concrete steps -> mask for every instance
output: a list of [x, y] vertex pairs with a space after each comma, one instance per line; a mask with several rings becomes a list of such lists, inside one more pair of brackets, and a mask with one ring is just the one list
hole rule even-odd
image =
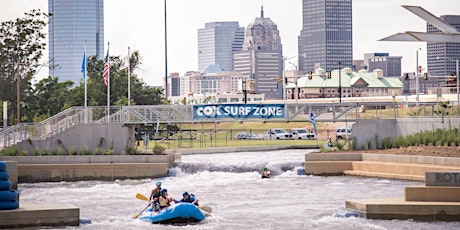
[[378, 177], [394, 179], [412, 180], [419, 181], [425, 181], [425, 172], [444, 171], [460, 171], [460, 166], [454, 165], [446, 165], [424, 164], [416, 163], [394, 162], [370, 161], [353, 161], [352, 164], [352, 170], [345, 170], [343, 174], [348, 175]]
[[343, 172], [345, 173], [343, 174], [348, 175], [354, 176], [371, 177], [383, 178], [394, 179], [405, 180], [420, 181], [424, 181], [426, 177], [422, 176], [415, 175], [399, 174], [391, 173], [375, 172], [359, 171], [351, 170], [347, 170]]

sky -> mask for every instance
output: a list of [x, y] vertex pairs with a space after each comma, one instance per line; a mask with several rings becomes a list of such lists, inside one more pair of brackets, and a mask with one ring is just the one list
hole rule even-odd
[[[198, 65], [197, 37], [198, 29], [203, 28], [205, 23], [220, 21], [238, 21], [240, 26], [245, 27], [259, 15], [262, 4], [264, 9], [264, 17], [269, 18], [277, 25], [280, 33], [284, 57], [289, 58], [297, 55], [297, 38], [302, 28], [302, 0], [167, 0], [167, 18], [168, 72], [178, 72], [181, 76], [187, 71], [197, 71]], [[447, 15], [460, 15], [460, 0], [353, 0], [353, 59], [363, 59], [364, 53], [384, 52], [394, 56], [402, 56], [402, 72], [414, 72], [416, 68], [416, 50], [420, 48], [418, 60], [420, 65], [426, 67], [426, 43], [420, 42], [384, 42], [378, 40], [399, 32], [412, 31], [426, 31], [426, 24], [424, 20], [404, 9], [401, 5], [410, 5], [422, 7], [436, 16]], [[158, 0], [106, 0], [104, 4], [105, 36], [105, 44], [110, 41], [110, 55], [123, 57], [127, 55], [128, 46], [133, 50], [138, 50], [143, 58], [143, 63], [135, 73], [149, 85], [156, 86], [163, 85], [165, 70], [164, 1]], [[40, 9], [44, 12], [48, 11], [47, 0], [0, 0], [0, 22], [14, 20], [32, 9]], [[49, 75], [47, 69], [43, 69], [35, 76], [38, 80]], [[286, 69], [295, 69], [294, 65], [286, 63]], [[48, 50], [46, 50], [43, 62], [48, 59]]]

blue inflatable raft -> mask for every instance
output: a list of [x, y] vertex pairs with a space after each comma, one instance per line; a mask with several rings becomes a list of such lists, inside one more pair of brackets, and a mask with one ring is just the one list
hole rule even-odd
[[143, 212], [139, 218], [144, 221], [153, 223], [170, 224], [188, 223], [201, 221], [205, 219], [205, 215], [196, 205], [189, 203], [179, 203], [162, 210], [159, 212], [152, 212], [152, 209], [150, 208]]

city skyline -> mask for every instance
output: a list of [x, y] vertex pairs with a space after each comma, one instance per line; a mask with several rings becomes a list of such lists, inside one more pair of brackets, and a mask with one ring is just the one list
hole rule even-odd
[[[192, 1], [180, 0], [167, 0], [168, 38], [168, 72], [178, 72], [181, 76], [187, 71], [198, 70], [197, 61], [197, 30], [203, 27], [204, 23], [222, 21], [238, 21], [241, 27], [245, 27], [260, 14], [260, 7], [263, 3], [265, 17], [270, 18], [277, 23], [280, 33], [284, 56], [289, 58], [297, 55], [297, 38], [302, 27], [302, 0], [296, 0], [244, 0], [223, 1], [201, 0]], [[455, 0], [446, 0], [441, 4], [428, 0], [390, 0], [386, 1], [372, 0], [353, 0], [353, 59], [363, 59], [364, 53], [385, 52], [395, 56], [402, 56], [402, 72], [414, 72], [416, 67], [416, 49], [423, 48], [419, 53], [419, 64], [426, 66], [426, 43], [398, 42], [382, 42], [378, 40], [393, 34], [406, 31], [426, 31], [426, 25], [424, 20], [404, 9], [400, 5], [414, 5], [421, 6], [436, 16], [460, 14], [459, 5]], [[163, 85], [165, 72], [164, 65], [164, 2], [142, 0], [130, 1], [113, 0], [104, 2], [105, 42], [111, 42], [110, 55], [125, 57], [129, 45], [132, 50], [139, 50], [144, 60], [137, 73], [148, 85]], [[0, 22], [14, 20], [32, 9], [40, 9], [47, 13], [47, 0], [28, 1], [24, 0], [0, 0], [3, 6], [0, 12]], [[48, 75], [48, 70], [41, 70], [36, 78], [42, 78]], [[286, 69], [294, 69], [293, 65], [286, 63]], [[49, 56], [45, 55], [43, 61], [47, 60]]]

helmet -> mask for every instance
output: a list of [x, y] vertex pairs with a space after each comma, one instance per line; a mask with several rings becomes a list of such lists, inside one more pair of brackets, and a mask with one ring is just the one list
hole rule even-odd
[[161, 184], [161, 181], [157, 181], [156, 184], [158, 186], [162, 185]]
[[269, 169], [266, 167], [263, 168], [264, 171]]
[[162, 194], [167, 192], [167, 189], [163, 189], [159, 192]]
[[188, 192], [184, 192], [183, 195], [184, 196], [189, 195]]
[[194, 196], [190, 196], [190, 202], [191, 202], [195, 201], [195, 197]]

